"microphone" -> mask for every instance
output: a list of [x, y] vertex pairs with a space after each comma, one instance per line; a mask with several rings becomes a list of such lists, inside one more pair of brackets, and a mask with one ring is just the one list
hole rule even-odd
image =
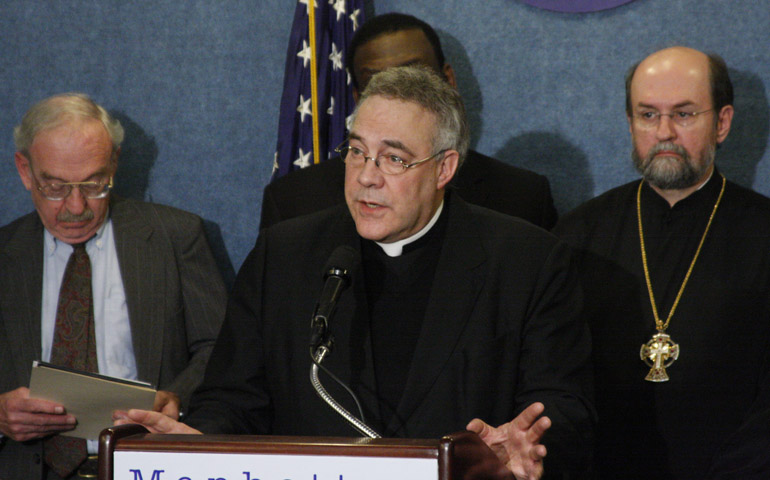
[[[341, 294], [351, 284], [350, 275], [359, 262], [359, 256], [356, 250], [349, 246], [342, 245], [336, 248], [331, 255], [324, 268], [324, 275], [325, 283], [311, 320], [310, 354], [312, 361], [310, 372], [310, 380], [314, 389], [321, 399], [362, 434], [370, 438], [380, 438], [379, 434], [368, 426], [363, 419], [363, 412], [360, 403], [355, 394], [347, 385], [320, 364], [331, 350], [333, 342], [333, 337], [328, 328], [329, 321], [333, 314]], [[345, 389], [351, 396], [359, 409], [360, 419], [349, 412], [333, 398], [323, 386], [319, 378], [319, 369], [323, 369], [331, 378]]]
[[326, 348], [331, 349], [331, 339], [328, 333], [328, 323], [334, 312], [341, 293], [350, 285], [350, 274], [358, 263], [358, 253], [352, 247], [344, 245], [336, 248], [331, 255], [324, 268], [324, 275], [325, 283], [311, 320], [311, 336], [310, 345], [314, 350], [322, 343], [328, 344]]

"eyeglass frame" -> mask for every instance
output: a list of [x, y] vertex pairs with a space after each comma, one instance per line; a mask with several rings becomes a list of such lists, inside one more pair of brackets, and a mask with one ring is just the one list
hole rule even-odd
[[[365, 155], [363, 150], [357, 147], [349, 145], [348, 140], [347, 140], [334, 149], [334, 151], [340, 154], [343, 162], [347, 164], [345, 160], [351, 148], [360, 151], [364, 159], [364, 166], [368, 160], [372, 160], [379, 171], [384, 174], [394, 176], [402, 174], [412, 167], [415, 167], [428, 161], [439, 155], [446, 153], [450, 149], [443, 149], [423, 159], [408, 164], [401, 158], [397, 155], [389, 154], [383, 154], [373, 157]], [[388, 157], [395, 158], [402, 168], [400, 172], [390, 173], [380, 168], [380, 157]]]
[[[89, 199], [95, 200], [105, 198], [114, 187], [113, 176], [110, 176], [108, 182], [85, 181], [81, 182], [58, 182], [42, 184], [35, 176], [35, 180], [38, 185], [36, 188], [47, 200], [54, 201], [61, 201], [66, 199], [72, 192], [73, 188], [77, 187], [83, 197]], [[53, 185], [60, 186], [69, 187], [65, 195], [61, 197], [52, 197], [46, 194], [44, 190], [45, 187], [55, 186]], [[80, 187], [82, 185], [89, 185], [100, 186], [104, 189], [96, 196], [87, 196]]]
[[[687, 121], [691, 119], [694, 121], [697, 120], [698, 116], [712, 111], [716, 112], [716, 109], [713, 107], [705, 110], [696, 112], [676, 111], [669, 113], [665, 113], [649, 111], [648, 112], [631, 114], [633, 118], [640, 121], [639, 125], [643, 128], [655, 128], [660, 125], [661, 117], [668, 116], [678, 127], [688, 128], [695, 123], [690, 123], [682, 124], [677, 121], [676, 115], [685, 115], [684, 117], [680, 116], [679, 120]], [[648, 114], [654, 117], [648, 119], [655, 122], [646, 124], [642, 122], [647, 120], [643, 117]]]

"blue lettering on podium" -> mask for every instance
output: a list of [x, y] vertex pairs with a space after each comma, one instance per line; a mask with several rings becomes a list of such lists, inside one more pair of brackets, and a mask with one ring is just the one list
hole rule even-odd
[[[245, 480], [260, 480], [260, 477], [252, 477], [249, 471], [242, 472], [245, 477]], [[313, 474], [313, 480], [320, 480], [317, 474]], [[210, 477], [208, 480], [227, 480], [223, 478], [219, 478], [215, 479]], [[344, 480], [343, 474], [339, 474], [338, 480]], [[290, 478], [285, 478], [282, 480], [293, 480]], [[134, 480], [142, 480], [141, 478], [137, 479], [136, 476]], [[182, 480], [190, 480], [188, 479], [179, 479]]]
[[[128, 470], [134, 474], [134, 480], [144, 480], [142, 474], [141, 470], [137, 469], [136, 470], [132, 469]], [[166, 470], [154, 470], [152, 475], [151, 480], [161, 480], [161, 478], [160, 474], [164, 472]]]

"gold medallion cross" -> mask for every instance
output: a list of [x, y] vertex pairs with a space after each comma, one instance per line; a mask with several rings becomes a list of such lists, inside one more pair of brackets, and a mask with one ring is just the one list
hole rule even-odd
[[640, 354], [641, 359], [651, 368], [644, 380], [655, 382], [664, 382], [670, 380], [665, 369], [673, 363], [678, 358], [679, 352], [679, 346], [671, 340], [670, 336], [660, 332], [652, 336], [652, 339], [641, 347]]

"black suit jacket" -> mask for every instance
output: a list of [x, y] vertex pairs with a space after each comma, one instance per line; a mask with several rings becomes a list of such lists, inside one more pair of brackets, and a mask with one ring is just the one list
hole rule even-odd
[[[224, 285], [203, 232], [201, 219], [195, 215], [168, 207], [123, 199], [113, 199], [110, 208], [117, 253], [124, 286], [139, 379], [179, 394], [185, 407], [193, 390], [200, 382], [224, 314], [227, 296]], [[33, 212], [0, 229], [0, 393], [28, 385], [33, 360], [41, 360], [41, 313], [43, 270], [43, 226], [37, 213]], [[0, 480], [42, 479], [42, 441], [19, 443], [6, 438], [0, 442]]]
[[[337, 343], [324, 365], [349, 384], [361, 399], [369, 424], [386, 436], [432, 438], [463, 429], [474, 416], [496, 425], [509, 421], [532, 402], [542, 401], [554, 425], [547, 435], [548, 471], [557, 472], [561, 462], [574, 466], [584, 460], [593, 432], [594, 420], [588, 362], [590, 343], [586, 326], [578, 320], [581, 298], [567, 247], [550, 234], [524, 221], [468, 204], [455, 196], [445, 204], [448, 223], [423, 324], [399, 407], [387, 426], [380, 421], [362, 271], [354, 271], [352, 287], [343, 292], [330, 326]], [[360, 253], [361, 242], [347, 208], [343, 204], [315, 214], [283, 222], [262, 231], [256, 245], [239, 272], [224, 323], [203, 382], [192, 398], [189, 423], [207, 433], [358, 436], [357, 432], [317, 397], [310, 383], [309, 320], [323, 283], [323, 268], [332, 251], [340, 245], [350, 245]], [[358, 411], [343, 390], [323, 376], [326, 389], [351, 412]]]
[[[557, 221], [557, 215], [547, 178], [531, 171], [515, 167], [471, 150], [451, 183], [452, 187], [464, 200], [505, 214], [522, 218], [547, 230], [551, 229]], [[260, 228], [264, 229], [280, 221], [321, 210], [345, 201], [344, 194], [344, 163], [337, 157], [297, 171], [276, 179], [265, 187], [263, 195]]]

